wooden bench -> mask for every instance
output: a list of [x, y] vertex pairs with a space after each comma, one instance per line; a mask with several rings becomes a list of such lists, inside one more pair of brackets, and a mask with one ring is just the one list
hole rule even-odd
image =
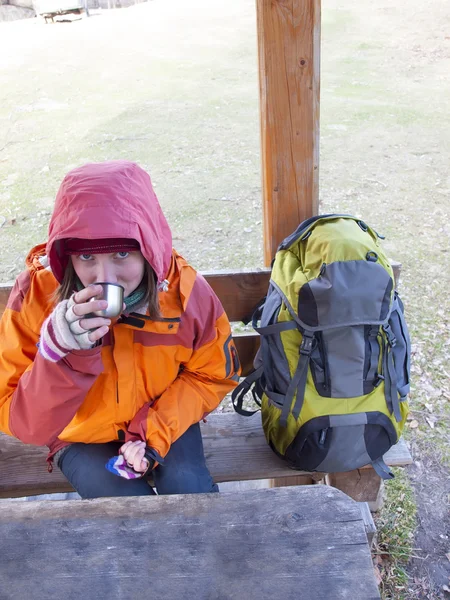
[[[259, 413], [249, 418], [232, 413], [218, 413], [209, 416], [206, 423], [202, 426], [207, 463], [216, 482], [235, 482], [255, 480], [267, 480], [267, 485], [272, 487], [320, 482], [329, 484], [343, 491], [357, 501], [368, 502], [371, 509], [375, 510], [380, 506], [382, 481], [371, 467], [347, 473], [324, 474], [299, 472], [291, 469], [281, 460], [275, 456], [266, 443], [261, 426]], [[0, 433], [0, 498], [13, 497], [70, 491], [70, 486], [58, 469], [49, 474], [45, 460], [47, 448], [26, 445], [11, 437]], [[208, 281], [220, 299], [231, 321], [239, 322], [249, 314], [267, 290], [270, 273], [269, 268], [255, 271], [229, 272], [225, 271], [205, 274]], [[234, 338], [245, 374], [251, 370], [254, 356], [259, 345], [259, 335], [253, 332], [235, 334]], [[400, 440], [384, 457], [388, 466], [405, 466], [413, 461], [404, 441]], [[12, 286], [0, 285], [0, 315], [4, 309]]]

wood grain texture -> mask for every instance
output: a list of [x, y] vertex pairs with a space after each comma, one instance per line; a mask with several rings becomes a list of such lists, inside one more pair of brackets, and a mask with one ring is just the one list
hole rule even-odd
[[280, 488], [225, 494], [102, 499], [88, 501], [42, 502], [22, 503], [2, 500], [0, 515], [0, 537], [4, 550], [0, 559], [1, 596], [3, 600], [15, 600], [32, 596], [34, 600], [79, 599], [89, 600], [134, 598], [138, 596], [155, 600], [218, 599], [261, 600], [271, 599], [334, 600], [344, 599], [372, 600], [379, 598], [363, 521], [359, 506], [339, 491], [323, 486], [307, 486], [300, 488]]
[[361, 469], [343, 473], [326, 474], [326, 483], [342, 491], [357, 501], [363, 501], [367, 503], [371, 511], [375, 512], [379, 510], [382, 506], [384, 498], [384, 482], [376, 473], [373, 469]]
[[251, 317], [253, 310], [260, 300], [266, 296], [270, 277], [270, 268], [255, 270], [227, 271], [206, 272], [202, 273], [220, 300], [230, 321], [240, 321], [247, 317]]
[[360, 469], [358, 470], [342, 473], [327, 474], [326, 477], [327, 484], [339, 489], [357, 501], [373, 502], [377, 500], [382, 480], [373, 469]]
[[6, 307], [10, 293], [12, 289], [12, 284], [2, 283], [0, 283], [0, 318], [3, 313]]
[[[293, 470], [286, 466], [285, 462], [278, 458], [267, 445], [261, 425], [261, 418], [259, 413], [247, 418], [233, 413], [209, 415], [206, 424], [202, 424], [202, 433], [204, 441], [204, 447], [208, 466], [216, 481], [225, 481], [258, 479], [282, 477], [295, 477], [306, 473]], [[402, 438], [384, 457], [387, 464], [391, 466], [397, 466], [411, 464], [412, 458], [405, 443]]]
[[264, 262], [269, 265], [280, 242], [294, 230], [300, 222], [318, 213], [319, 134], [320, 60], [320, 0], [256, 0], [257, 11], [262, 167], [264, 231]]
[[[211, 414], [205, 423], [201, 423], [205, 454], [208, 466], [215, 481], [240, 481], [283, 477], [290, 478], [305, 474], [291, 469], [271, 451], [266, 442], [261, 425], [259, 412], [249, 419], [233, 413]], [[46, 448], [23, 444], [14, 438], [0, 434], [0, 498], [65, 491], [71, 491], [70, 487], [60, 471], [55, 467], [53, 473], [48, 473], [45, 460], [47, 453]], [[400, 466], [410, 464], [412, 459], [404, 441], [400, 440], [383, 458], [389, 466]], [[366, 501], [366, 497], [357, 498]]]
[[358, 502], [361, 512], [362, 517], [365, 525], [365, 529], [369, 546], [372, 547], [376, 542], [377, 536], [377, 532], [375, 523], [368, 503], [366, 502]]
[[256, 333], [250, 333], [246, 334], [236, 334], [232, 336], [237, 350], [242, 369], [242, 377], [247, 376], [253, 369], [253, 364], [256, 353], [260, 345], [260, 336]]

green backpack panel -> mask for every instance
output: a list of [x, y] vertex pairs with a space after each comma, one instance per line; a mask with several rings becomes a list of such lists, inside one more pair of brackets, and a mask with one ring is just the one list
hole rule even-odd
[[279, 246], [273, 264], [268, 293], [263, 304], [253, 316], [253, 325], [261, 336], [261, 346], [255, 361], [255, 370], [233, 391], [233, 404], [238, 413], [246, 415], [254, 413], [243, 409], [243, 397], [252, 388], [253, 395], [261, 406], [262, 422], [267, 442], [276, 453], [287, 460], [293, 468], [309, 471], [332, 472], [350, 471], [369, 464], [384, 478], [393, 476], [382, 459], [383, 455], [400, 437], [408, 412], [410, 342], [400, 299], [395, 291], [392, 268], [379, 243], [379, 235], [359, 219], [346, 215], [323, 215], [306, 220]]

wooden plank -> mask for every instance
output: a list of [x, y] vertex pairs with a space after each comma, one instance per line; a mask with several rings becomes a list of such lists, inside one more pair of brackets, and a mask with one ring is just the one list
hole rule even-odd
[[376, 543], [376, 534], [377, 532], [374, 520], [369, 506], [367, 502], [358, 502], [361, 512], [362, 517], [364, 522], [368, 542], [370, 548]]
[[[244, 318], [251, 315], [253, 310], [260, 300], [266, 295], [270, 277], [270, 269], [266, 268], [251, 270], [204, 272], [203, 275], [219, 298], [230, 321], [240, 321]], [[4, 283], [0, 285], [0, 317], [6, 306], [12, 287], [12, 283]]]
[[246, 335], [242, 335], [236, 334], [232, 336], [235, 343], [242, 368], [242, 376], [245, 377], [253, 368], [253, 361], [260, 344], [260, 338], [259, 334], [254, 333], [250, 333]]
[[394, 283], [395, 289], [398, 289], [400, 278], [402, 264], [398, 261], [390, 260], [390, 263], [392, 267], [393, 271], [394, 279]]
[[216, 294], [219, 298], [230, 321], [240, 321], [246, 317], [250, 317], [255, 307], [258, 303], [267, 293], [270, 276], [270, 269], [264, 268], [256, 270], [225, 271], [207, 272], [202, 273]]
[[[261, 418], [259, 413], [247, 418], [233, 413], [211, 414], [207, 419], [207, 423], [202, 425], [202, 432], [207, 463], [216, 481], [246, 480], [282, 477], [295, 477], [307, 473], [290, 469], [283, 460], [279, 459], [268, 446], [261, 427]], [[389, 466], [403, 466], [411, 463], [412, 459], [405, 442], [401, 440], [385, 454], [384, 459]]]
[[313, 472], [306, 475], [301, 475], [277, 477], [277, 478], [268, 480], [268, 487], [273, 487], [271, 488], [288, 486], [307, 485], [325, 483], [325, 473]]
[[52, 473], [48, 472], [46, 460], [48, 448], [24, 444], [18, 440], [0, 432], [0, 498], [25, 496], [39, 494], [74, 491], [57, 467]]
[[4, 600], [14, 600], [32, 595], [34, 600], [83, 598], [87, 600], [133, 598], [138, 590], [155, 600], [184, 600], [188, 597], [204, 600], [215, 598], [262, 600], [274, 598], [312, 600], [351, 598], [373, 600], [379, 597], [359, 506], [339, 491], [323, 486], [307, 486], [300, 488], [280, 488], [225, 494], [131, 498], [113, 498], [83, 501], [17, 503], [13, 501], [2, 501], [0, 513], [0, 538], [5, 549], [0, 558], [1, 595]]
[[12, 289], [12, 284], [10, 283], [0, 283], [0, 318], [3, 313], [8, 301], [9, 295]]
[[262, 162], [264, 232], [264, 262], [269, 265], [280, 242], [294, 230], [300, 222], [318, 213], [319, 134], [320, 58], [320, 0], [256, 0], [257, 14]]
[[281, 487], [292, 486], [309, 485], [313, 485], [315, 482], [312, 476], [313, 475], [309, 473], [306, 475], [291, 477], [279, 477], [275, 479], [268, 480], [269, 484], [268, 487]]
[[[290, 478], [305, 475], [308, 473], [292, 470], [268, 448], [263, 432], [259, 412], [248, 419], [234, 413], [211, 414], [205, 423], [201, 423], [206, 460], [215, 482], [263, 479], [282, 477]], [[0, 434], [0, 498], [65, 491], [72, 490], [57, 467], [52, 473], [48, 473], [45, 460], [47, 453], [47, 448], [23, 444], [14, 438]], [[412, 459], [405, 442], [402, 438], [383, 458], [388, 466], [402, 466], [411, 464]], [[361, 497], [365, 502], [368, 498]]]

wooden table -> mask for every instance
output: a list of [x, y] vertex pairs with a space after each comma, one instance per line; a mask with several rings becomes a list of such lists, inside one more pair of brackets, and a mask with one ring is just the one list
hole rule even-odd
[[323, 485], [314, 485], [206, 495], [98, 499], [89, 501], [28, 501], [0, 500], [0, 597], [4, 600], [22, 600], [29, 597], [35, 600], [123, 600], [134, 599], [169, 600], [226, 600], [287, 600], [291, 599], [312, 600], [374, 600], [379, 598], [360, 510], [356, 503], [340, 491]]

